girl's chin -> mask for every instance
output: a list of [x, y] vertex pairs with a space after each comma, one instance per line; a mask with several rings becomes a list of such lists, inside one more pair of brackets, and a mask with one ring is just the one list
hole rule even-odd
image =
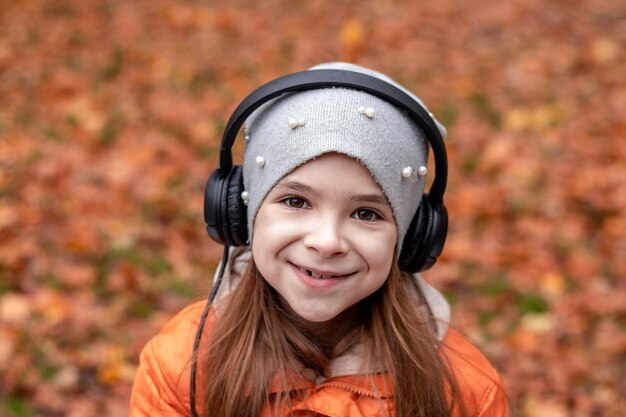
[[335, 319], [342, 313], [340, 312], [334, 314], [326, 310], [322, 311], [318, 311], [304, 310], [298, 306], [295, 307], [290, 305], [288, 307], [290, 311], [291, 315], [293, 315], [296, 320], [305, 324], [320, 325], [332, 322]]
[[320, 325], [329, 324], [339, 315], [317, 314], [311, 314], [305, 313], [301, 314], [297, 313], [300, 319], [313, 325]]
[[338, 327], [348, 326], [358, 320], [361, 315], [361, 303], [359, 302], [341, 311], [330, 311], [327, 309], [320, 311], [303, 310], [299, 308], [295, 309], [291, 306], [289, 306], [290, 312], [295, 315], [297, 321], [306, 326], [321, 328], [328, 327]]

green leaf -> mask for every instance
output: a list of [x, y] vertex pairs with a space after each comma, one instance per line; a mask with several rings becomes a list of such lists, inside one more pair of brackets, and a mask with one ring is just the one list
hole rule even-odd
[[10, 397], [3, 401], [2, 402], [2, 410], [7, 413], [7, 417], [35, 417], [28, 408], [25, 400], [19, 397]]
[[518, 302], [519, 308], [522, 313], [544, 313], [548, 311], [548, 303], [544, 298], [537, 294], [526, 294], [521, 296]]

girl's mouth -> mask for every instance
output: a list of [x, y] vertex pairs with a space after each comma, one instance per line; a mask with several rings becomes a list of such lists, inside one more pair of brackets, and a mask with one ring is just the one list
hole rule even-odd
[[317, 274], [314, 272], [310, 270], [305, 270], [307, 274], [315, 279], [323, 279], [336, 278], [341, 277], [338, 275], [323, 275]]
[[319, 274], [311, 270], [295, 265], [294, 266], [300, 270], [304, 272], [309, 276], [317, 280], [320, 280], [336, 278], [344, 278], [352, 274]]

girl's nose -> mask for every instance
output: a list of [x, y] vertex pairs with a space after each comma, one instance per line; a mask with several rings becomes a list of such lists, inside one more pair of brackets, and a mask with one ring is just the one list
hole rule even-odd
[[346, 253], [348, 249], [348, 245], [347, 241], [343, 235], [340, 225], [337, 222], [325, 220], [327, 221], [321, 221], [311, 225], [303, 240], [306, 247], [315, 251], [322, 257], [329, 257], [341, 255]]

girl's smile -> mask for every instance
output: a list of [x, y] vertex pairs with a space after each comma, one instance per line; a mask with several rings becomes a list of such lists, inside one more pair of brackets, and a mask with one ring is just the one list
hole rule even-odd
[[312, 277], [315, 279], [324, 279], [339, 278], [346, 277], [352, 273], [343, 273], [337, 272], [323, 271], [317, 270], [313, 268], [310, 269], [296, 265], [293, 266], [297, 268], [301, 271], [307, 273], [307, 275]]
[[330, 153], [308, 162], [284, 177], [269, 193], [260, 208], [255, 220], [252, 247], [255, 262], [262, 275], [300, 317], [311, 322], [324, 322], [330, 320], [376, 291], [386, 280], [395, 257], [397, 230], [392, 210], [381, 189], [366, 168], [353, 158], [338, 153]]
[[321, 273], [314, 272], [314, 270], [303, 268], [292, 264], [298, 277], [302, 280], [304, 284], [312, 288], [322, 289], [331, 287], [339, 284], [341, 280], [348, 278], [353, 274], [341, 274], [329, 272]]

